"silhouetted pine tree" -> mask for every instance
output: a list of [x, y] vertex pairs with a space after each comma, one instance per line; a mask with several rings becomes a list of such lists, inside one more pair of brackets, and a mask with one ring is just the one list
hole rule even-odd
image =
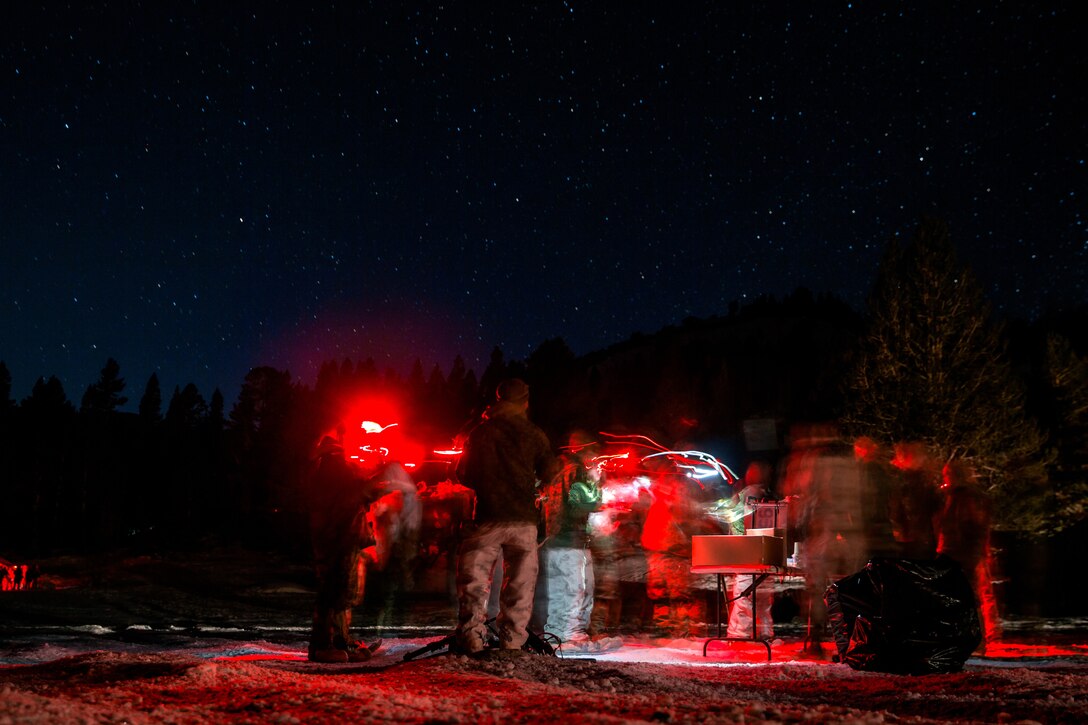
[[526, 381], [531, 385], [530, 417], [547, 432], [553, 440], [565, 440], [570, 423], [576, 411], [570, 410], [569, 405], [572, 399], [570, 387], [577, 357], [561, 336], [544, 341], [535, 348], [526, 361]]
[[218, 434], [222, 431], [225, 424], [225, 404], [224, 397], [218, 387], [214, 389], [208, 407], [207, 421], [209, 429], [214, 433]]
[[47, 379], [40, 377], [33, 387], [30, 395], [21, 402], [22, 424], [20, 448], [23, 458], [26, 490], [29, 499], [11, 501], [10, 505], [25, 514], [13, 522], [19, 529], [27, 550], [35, 556], [69, 547], [75, 542], [72, 534], [75, 515], [71, 503], [75, 498], [71, 489], [71, 465], [75, 423], [75, 409], [68, 399], [59, 378], [51, 376]]
[[[295, 439], [293, 418], [296, 408], [296, 391], [289, 372], [262, 366], [253, 369], [247, 374], [237, 401], [230, 414], [231, 451], [238, 464], [238, 476], [235, 489], [230, 493], [232, 503], [237, 506], [238, 524], [252, 526], [249, 534], [260, 537], [270, 535], [285, 522], [282, 514], [300, 489], [312, 440]], [[278, 535], [286, 535], [287, 531], [279, 530]], [[286, 523], [288, 527], [295, 525], [294, 521]]]
[[80, 411], [85, 413], [90, 412], [112, 412], [127, 403], [128, 398], [121, 394], [125, 387], [125, 380], [119, 376], [119, 365], [113, 358], [109, 358], [101, 372], [101, 376], [99, 380], [87, 388], [82, 399]]
[[152, 373], [148, 380], [143, 394], [140, 401], [138, 411], [140, 419], [145, 422], [152, 423], [159, 421], [162, 417], [162, 398], [160, 384], [156, 374]]
[[14, 407], [15, 403], [11, 397], [12, 379], [10, 372], [4, 361], [0, 361], [0, 410], [9, 410]]
[[170, 427], [196, 428], [201, 424], [207, 414], [207, 405], [195, 384], [189, 382], [183, 390], [176, 387], [168, 407], [165, 420]]
[[500, 382], [507, 377], [507, 365], [502, 350], [497, 346], [491, 351], [489, 362], [480, 379], [480, 404], [487, 405], [495, 400], [496, 391]]
[[0, 527], [0, 551], [15, 553], [12, 547], [16, 540], [17, 531], [11, 530], [19, 525], [19, 515], [12, 515], [11, 511], [20, 512], [26, 505], [26, 496], [28, 489], [26, 478], [22, 474], [22, 452], [16, 437], [17, 429], [15, 404], [11, 397], [11, 375], [4, 362], [0, 360], [0, 502], [0, 511], [5, 511], [9, 524]]
[[1001, 528], [1042, 531], [1048, 519], [1045, 440], [1024, 409], [1024, 383], [1016, 377], [1006, 359], [1001, 330], [991, 323], [989, 306], [971, 272], [957, 260], [945, 223], [924, 219], [910, 244], [901, 250], [894, 242], [886, 251], [869, 304], [870, 322], [852, 381], [847, 421], [854, 431], [888, 441], [924, 441], [948, 459], [962, 457], [972, 461], [993, 498], [997, 525]]
[[82, 550], [89, 550], [95, 547], [116, 544], [122, 528], [121, 513], [134, 471], [126, 450], [131, 443], [126, 437], [127, 431], [117, 410], [129, 400], [123, 394], [126, 382], [121, 378], [119, 364], [110, 357], [101, 371], [99, 380], [88, 387], [83, 395], [79, 416], [79, 472], [74, 484], [79, 509], [74, 530], [79, 533]]
[[458, 428], [468, 414], [472, 406], [472, 398], [466, 396], [466, 388], [467, 370], [463, 357], [458, 354], [452, 363], [449, 374], [446, 378], [441, 402], [442, 406], [437, 423], [440, 429], [451, 435]]

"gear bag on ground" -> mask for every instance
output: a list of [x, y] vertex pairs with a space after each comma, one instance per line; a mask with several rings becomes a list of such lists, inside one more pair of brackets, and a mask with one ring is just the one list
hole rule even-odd
[[873, 559], [860, 571], [835, 582], [826, 590], [828, 625], [837, 645], [840, 660], [856, 670], [916, 675], [959, 671], [981, 641], [981, 629], [971, 583], [958, 564], [947, 557], [940, 556], [933, 560]]

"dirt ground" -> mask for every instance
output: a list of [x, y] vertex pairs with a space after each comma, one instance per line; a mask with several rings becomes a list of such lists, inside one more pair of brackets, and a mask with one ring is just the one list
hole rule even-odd
[[[383, 635], [384, 643], [371, 662], [320, 666], [304, 659], [311, 592], [306, 566], [248, 552], [215, 551], [176, 556], [50, 562], [40, 589], [0, 595], [0, 723], [63, 723], [384, 722], [399, 723], [486, 722], [1041, 722], [1088, 722], [1088, 646], [1083, 622], [1010, 622], [1008, 640], [982, 657], [970, 657], [961, 673], [909, 676], [857, 671], [828, 659], [816, 660], [801, 657], [802, 627], [782, 623], [770, 663], [762, 645], [712, 643], [704, 657], [702, 640], [663, 640], [627, 633], [612, 650], [597, 652], [560, 650], [561, 657], [534, 655], [477, 659], [448, 654], [405, 661], [405, 656], [442, 636], [452, 624], [453, 609], [443, 596], [420, 596]], [[364, 638], [378, 635], [363, 621]]]

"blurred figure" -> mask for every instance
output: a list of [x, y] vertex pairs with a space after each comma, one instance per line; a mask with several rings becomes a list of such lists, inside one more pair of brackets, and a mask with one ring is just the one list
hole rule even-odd
[[898, 470], [899, 483], [895, 488], [892, 500], [892, 512], [893, 522], [902, 557], [912, 559], [933, 559], [937, 554], [936, 520], [942, 505], [940, 491], [940, 470], [922, 442], [901, 442], [895, 446], [895, 454], [891, 464]]
[[309, 516], [317, 589], [308, 654], [310, 661], [333, 663], [368, 660], [370, 655], [366, 646], [354, 640], [350, 634], [352, 611], [363, 600], [366, 572], [364, 549], [375, 546], [375, 537], [367, 516], [369, 504], [380, 494], [347, 459], [342, 444], [333, 436], [324, 436], [315, 453], [317, 466], [309, 486]]
[[[729, 612], [727, 638], [748, 638], [754, 635], [760, 639], [773, 639], [773, 622], [771, 613], [773, 598], [771, 582], [765, 580], [757, 590], [755, 602], [756, 608], [754, 612], [750, 591], [755, 579], [754, 575], [737, 575], [732, 578], [731, 595], [732, 605]], [[751, 509], [748, 505], [749, 500], [760, 501], [766, 499], [770, 494], [772, 470], [770, 465], [761, 461], [753, 461], [745, 471], [742, 489], [735, 496], [741, 515], [735, 518], [731, 533], [738, 535], [745, 534], [744, 514], [750, 513]]]
[[367, 598], [379, 630], [391, 624], [393, 615], [402, 607], [405, 594], [414, 587], [413, 573], [419, 550], [422, 510], [416, 485], [400, 464], [386, 464], [372, 474], [371, 486], [377, 499], [369, 506], [368, 519], [373, 531], [375, 544], [365, 552], [368, 566], [382, 575], [373, 578], [370, 594]]
[[783, 483], [783, 493], [795, 499], [790, 506], [791, 516], [796, 512], [795, 526], [800, 540], [800, 563], [805, 575], [807, 597], [809, 601], [809, 627], [805, 650], [807, 654], [822, 657], [827, 617], [824, 595], [829, 582], [860, 570], [867, 560], [863, 498], [866, 494], [861, 466], [855, 457], [853, 446], [842, 440], [834, 426], [826, 423], [795, 429]]
[[641, 539], [646, 558], [646, 592], [651, 603], [653, 624], [658, 634], [678, 638], [698, 637], [704, 633], [705, 609], [702, 594], [695, 591], [695, 580], [690, 570], [692, 535], [721, 532], [709, 529], [702, 509], [696, 502], [696, 492], [690, 478], [675, 471], [665, 459], [653, 459], [652, 488], [653, 500], [647, 513]]
[[562, 468], [558, 476], [543, 486], [544, 540], [540, 552], [540, 568], [533, 616], [540, 628], [566, 642], [576, 644], [589, 642], [594, 596], [594, 560], [589, 546], [588, 517], [601, 506], [600, 473], [594, 460], [600, 447], [586, 432], [575, 430], [570, 436], [561, 459]]
[[588, 521], [589, 531], [589, 549], [593, 564], [593, 604], [590, 616], [589, 631], [592, 637], [617, 632], [621, 624], [623, 605], [620, 589], [618, 537], [621, 513], [612, 506], [604, 504], [605, 493], [602, 489], [602, 507], [591, 514]]
[[558, 472], [558, 464], [545, 433], [528, 419], [529, 385], [518, 379], [507, 379], [497, 387], [497, 403], [489, 409], [487, 416], [469, 435], [458, 468], [461, 482], [476, 492], [475, 527], [462, 543], [458, 565], [459, 622], [456, 633], [457, 647], [470, 654], [482, 652], [487, 645], [486, 607], [495, 563], [501, 552], [505, 568], [496, 623], [502, 650], [520, 650], [527, 640], [538, 570], [537, 531], [538, 514], [536, 504], [538, 481], [548, 483]]
[[991, 565], [992, 551], [990, 546], [991, 508], [989, 499], [979, 486], [974, 469], [965, 460], [954, 460], [945, 465], [942, 474], [943, 481], [944, 503], [938, 518], [938, 553], [949, 557], [959, 564], [972, 584], [985, 637], [978, 653], [985, 654], [986, 647], [999, 641], [1002, 631], [993, 585]]
[[651, 621], [649, 601], [646, 594], [647, 563], [641, 540], [646, 514], [651, 504], [651, 496], [639, 480], [616, 480], [606, 475], [602, 488], [602, 507], [590, 516], [590, 543], [594, 564], [594, 604], [591, 616], [591, 634], [598, 636], [616, 634], [622, 631], [641, 632]]
[[896, 541], [892, 509], [896, 494], [896, 480], [891, 464], [890, 449], [870, 437], [860, 437], [854, 441], [854, 454], [861, 465], [865, 494], [862, 499], [867, 554], [867, 558], [896, 558], [901, 555], [900, 544]]

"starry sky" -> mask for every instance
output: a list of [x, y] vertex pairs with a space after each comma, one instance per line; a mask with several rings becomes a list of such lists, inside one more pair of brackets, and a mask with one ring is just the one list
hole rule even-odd
[[999, 313], [1021, 318], [1086, 301], [1087, 51], [1077, 3], [705, 2], [444, 2], [137, 2], [19, 3], [5, 8], [0, 45], [0, 356], [13, 375], [12, 397], [21, 401], [39, 376], [58, 375], [75, 405], [110, 356], [119, 362], [133, 410], [152, 371], [165, 393], [193, 381], [207, 398], [219, 386], [230, 406], [249, 368], [269, 364], [309, 384], [325, 359], [368, 358], [406, 374], [415, 358], [446, 371], [458, 353], [480, 374], [496, 344], [508, 359], [523, 359], [542, 341], [559, 336], [579, 355], [693, 317], [726, 314], [730, 301], [788, 294], [799, 286], [839, 296], [861, 310], [885, 242], [927, 214], [946, 218], [961, 257], [972, 266]]

